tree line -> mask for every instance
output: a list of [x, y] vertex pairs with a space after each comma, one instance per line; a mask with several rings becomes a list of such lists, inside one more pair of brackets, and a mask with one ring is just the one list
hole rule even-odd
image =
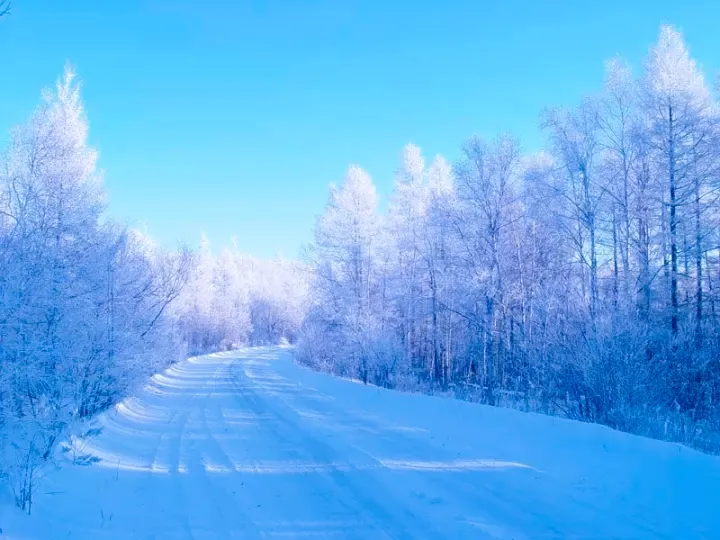
[[298, 357], [309, 365], [382, 386], [444, 392], [492, 405], [506, 405], [604, 424], [622, 430], [714, 450], [720, 449], [720, 295], [719, 170], [720, 158], [718, 102], [677, 29], [663, 26], [637, 77], [620, 57], [606, 62], [604, 86], [574, 106], [543, 110], [539, 124], [548, 138], [545, 150], [526, 154], [517, 139], [505, 133], [490, 141], [471, 136], [462, 147], [461, 159], [451, 165], [439, 155], [428, 164], [417, 146], [405, 146], [388, 211], [380, 215], [377, 192], [367, 172], [351, 165], [340, 188], [334, 186], [304, 257], [314, 270], [309, 311], [302, 329]]

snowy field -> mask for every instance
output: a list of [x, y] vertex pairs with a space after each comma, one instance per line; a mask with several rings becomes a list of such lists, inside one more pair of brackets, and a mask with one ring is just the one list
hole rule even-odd
[[47, 477], [37, 493], [33, 515], [28, 518], [4, 504], [0, 518], [1, 538], [50, 540], [73, 539], [136, 539], [371, 538], [574, 539], [720, 539], [720, 460], [680, 446], [628, 435], [598, 426], [451, 400], [391, 392], [312, 372], [293, 363], [288, 349], [257, 348], [194, 358], [155, 376], [142, 392], [97, 419], [104, 431], [83, 448], [102, 460], [86, 467], [67, 462]]

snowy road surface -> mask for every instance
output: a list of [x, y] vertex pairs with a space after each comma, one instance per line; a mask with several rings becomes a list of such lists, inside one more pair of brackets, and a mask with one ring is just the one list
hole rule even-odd
[[382, 538], [565, 539], [658, 538], [667, 539], [720, 538], [720, 460], [678, 446], [631, 436], [601, 427], [438, 398], [392, 392], [330, 377], [295, 365], [286, 349], [259, 348], [194, 358], [154, 377], [144, 389], [98, 419], [105, 429], [81, 449], [102, 459], [91, 466], [65, 464], [42, 483], [31, 519], [7, 518], [1, 538], [76, 539], [126, 539]]

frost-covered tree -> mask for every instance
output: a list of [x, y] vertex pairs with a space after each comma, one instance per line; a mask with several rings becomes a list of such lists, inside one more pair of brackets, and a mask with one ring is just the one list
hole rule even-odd
[[[715, 126], [711, 94], [703, 75], [690, 55], [679, 32], [668, 26], [662, 26], [657, 43], [651, 50], [646, 62], [646, 73], [643, 81], [644, 107], [649, 129], [648, 136], [655, 151], [658, 169], [662, 179], [664, 205], [667, 209], [666, 235], [666, 248], [669, 253], [669, 280], [670, 326], [673, 337], [677, 336], [679, 328], [681, 296], [680, 283], [682, 250], [688, 245], [684, 235], [693, 234], [695, 241], [696, 260], [701, 260], [702, 249], [701, 212], [701, 200], [708, 167], [707, 161], [713, 159], [712, 134]], [[697, 327], [700, 333], [702, 322], [702, 280], [701, 263], [696, 268], [697, 287], [696, 291]], [[695, 220], [694, 234], [690, 233], [693, 212]]]
[[510, 267], [508, 244], [516, 212], [515, 186], [519, 161], [519, 147], [516, 141], [509, 137], [502, 137], [489, 144], [477, 137], [471, 137], [463, 148], [463, 159], [457, 164], [455, 172], [460, 203], [458, 210], [458, 232], [463, 248], [464, 269], [468, 283], [472, 283], [470, 300], [464, 307], [466, 317], [473, 321], [477, 334], [477, 341], [469, 352], [471, 378], [476, 380], [486, 389], [489, 403], [494, 403], [494, 389], [499, 379], [505, 378], [506, 358], [505, 326], [509, 319], [506, 277]]
[[394, 348], [385, 342], [386, 321], [385, 300], [387, 289], [382, 258], [382, 225], [378, 215], [378, 197], [370, 176], [356, 165], [348, 169], [343, 185], [339, 188], [331, 185], [330, 196], [324, 213], [318, 220], [315, 231], [315, 241], [306, 254], [315, 271], [310, 293], [311, 297], [310, 315], [305, 324], [304, 333], [306, 338], [301, 353], [305, 358], [339, 372], [360, 378], [364, 381], [382, 382], [388, 376], [388, 364], [394, 361]]
[[446, 388], [452, 378], [453, 366], [452, 362], [457, 340], [452, 336], [457, 317], [454, 311], [459, 302], [456, 297], [457, 265], [457, 242], [453, 233], [457, 222], [453, 220], [452, 210], [458, 202], [451, 167], [441, 155], [436, 157], [426, 171], [427, 187], [427, 197], [420, 251], [429, 295], [428, 313], [430, 330], [428, 343], [430, 363], [429, 373], [439, 382]]

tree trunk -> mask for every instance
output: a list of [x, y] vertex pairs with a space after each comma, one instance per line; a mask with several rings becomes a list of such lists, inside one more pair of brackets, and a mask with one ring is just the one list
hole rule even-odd
[[618, 248], [617, 222], [615, 206], [613, 207], [612, 218], [612, 241], [613, 263], [613, 274], [612, 295], [613, 309], [617, 312], [618, 308], [619, 282]]
[[679, 308], [678, 295], [678, 258], [677, 235], [677, 192], [675, 169], [675, 154], [674, 113], [672, 105], [669, 105], [668, 110], [669, 114], [668, 135], [668, 162], [669, 184], [669, 224], [670, 246], [670, 289], [671, 311], [671, 330], [673, 338], [676, 338], [678, 333], [678, 312]]
[[696, 256], [695, 260], [696, 272], [696, 301], [695, 342], [697, 347], [701, 346], [703, 339], [703, 286], [702, 257], [703, 253], [702, 248], [701, 215], [700, 192], [700, 180], [697, 174], [695, 176], [695, 198], [694, 202], [695, 218], [695, 252]]

